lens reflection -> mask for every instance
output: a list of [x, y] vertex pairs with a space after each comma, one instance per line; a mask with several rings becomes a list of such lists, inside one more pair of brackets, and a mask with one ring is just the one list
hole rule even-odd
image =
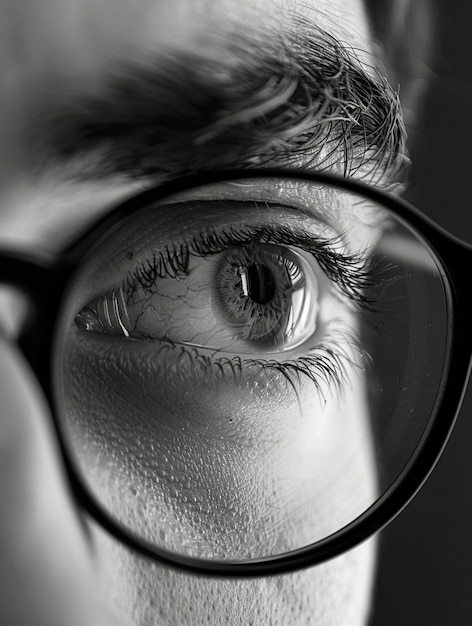
[[243, 186], [221, 183], [189, 190], [133, 212], [98, 239], [91, 234], [90, 248], [69, 285], [62, 306], [55, 348], [56, 405], [72, 458], [89, 490], [119, 523], [156, 545], [184, 555], [222, 560], [256, 559], [285, 553], [326, 538], [361, 516], [394, 482], [410, 462], [428, 428], [446, 368], [448, 326], [445, 287], [434, 256], [420, 236], [384, 207], [354, 194], [305, 181], [259, 179]]

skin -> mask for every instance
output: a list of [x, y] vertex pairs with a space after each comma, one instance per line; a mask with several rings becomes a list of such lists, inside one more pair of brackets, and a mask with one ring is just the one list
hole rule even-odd
[[[2, 413], [0, 440], [3, 467], [0, 476], [0, 497], [10, 505], [1, 507], [2, 596], [0, 600], [1, 621], [10, 624], [175, 624], [273, 624], [362, 625], [367, 620], [373, 572], [375, 547], [372, 541], [322, 566], [282, 577], [252, 580], [218, 580], [192, 576], [154, 564], [129, 552], [87, 519], [92, 535], [91, 545], [82, 532], [78, 514], [65, 486], [46, 405], [21, 355], [5, 339], [0, 350]], [[137, 188], [135, 183], [119, 179], [80, 183], [65, 182], [59, 168], [37, 174], [33, 170], [26, 129], [40, 123], [50, 97], [71, 89], [99, 90], [103, 73], [122, 59], [138, 59], [152, 49], [157, 61], [179, 46], [198, 53], [209, 43], [204, 33], [242, 28], [283, 30], [290, 27], [289, 16], [296, 12], [361, 51], [359, 56], [367, 62], [370, 49], [368, 26], [361, 3], [344, 0], [303, 2], [278, 0], [274, 2], [193, 1], [89, 2], [46, 0], [35, 11], [34, 20], [27, 2], [0, 2], [5, 36], [0, 37], [1, 56], [9, 60], [0, 80], [4, 112], [0, 126], [1, 241], [54, 251], [82, 224]], [[10, 308], [16, 301], [7, 298], [1, 308], [8, 334]], [[217, 36], [210, 45], [218, 48]], [[353, 392], [359, 400], [361, 390]]]

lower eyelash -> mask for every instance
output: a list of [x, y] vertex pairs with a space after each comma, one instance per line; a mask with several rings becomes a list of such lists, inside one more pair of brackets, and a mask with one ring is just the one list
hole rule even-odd
[[[291, 359], [281, 360], [266, 357], [252, 358], [244, 358], [238, 355], [227, 355], [212, 351], [174, 342], [168, 339], [135, 340], [121, 336], [110, 336], [100, 333], [93, 333], [93, 345], [98, 341], [117, 354], [124, 351], [124, 344], [127, 352], [131, 351], [131, 362], [136, 359], [140, 364], [145, 364], [154, 371], [154, 375], [161, 378], [163, 384], [191, 384], [191, 378], [203, 379], [205, 383], [228, 381], [240, 382], [246, 373], [254, 372], [262, 375], [261, 384], [270, 383], [271, 374], [277, 375], [279, 382], [275, 381], [278, 388], [281, 380], [285, 382], [299, 404], [303, 381], [312, 383], [322, 403], [326, 405], [328, 393], [340, 399], [352, 380], [352, 375], [357, 371], [360, 375], [364, 369], [364, 363], [368, 363], [369, 356], [361, 343], [361, 332], [349, 328], [345, 320], [331, 319], [325, 329], [323, 341], [313, 346], [306, 345], [305, 353]], [[84, 337], [82, 336], [78, 345], [84, 346]], [[360, 322], [363, 329], [366, 322]]]
[[[307, 349], [308, 354], [291, 359], [279, 361], [273, 358], [242, 358], [236, 355], [232, 358], [215, 353], [203, 354], [201, 349], [171, 342], [166, 339], [159, 341], [163, 348], [181, 350], [176, 362], [179, 377], [188, 384], [188, 377], [194, 375], [204, 375], [206, 380], [225, 380], [230, 377], [240, 381], [246, 370], [258, 369], [263, 373], [276, 373], [282, 376], [299, 401], [302, 382], [307, 379], [314, 384], [316, 390], [323, 403], [327, 402], [327, 389], [340, 398], [350, 382], [352, 372], [356, 369], [359, 373], [363, 370], [360, 360], [365, 361], [367, 354], [361, 345], [359, 334], [351, 330], [337, 329], [327, 333], [324, 342]], [[331, 324], [335, 325], [339, 320], [332, 320]]]
[[316, 390], [325, 404], [327, 400], [325, 390], [331, 390], [341, 397], [350, 381], [350, 374], [354, 369], [361, 370], [361, 365], [354, 359], [355, 353], [365, 359], [366, 353], [361, 347], [358, 334], [352, 331], [341, 333], [337, 338], [329, 337], [322, 343], [313, 348], [310, 354], [286, 361], [266, 360], [253, 360], [247, 364], [253, 363], [265, 370], [273, 370], [282, 374], [298, 397], [299, 392], [303, 379], [307, 379], [315, 385]]

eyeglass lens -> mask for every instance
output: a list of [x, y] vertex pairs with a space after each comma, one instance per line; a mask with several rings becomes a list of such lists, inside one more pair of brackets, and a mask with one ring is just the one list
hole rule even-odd
[[430, 424], [447, 369], [448, 327], [447, 291], [438, 262], [421, 235], [384, 206], [351, 192], [306, 181], [265, 179], [219, 183], [188, 190], [133, 212], [95, 241], [68, 286], [61, 310], [54, 351], [55, 402], [71, 457], [89, 490], [120, 524], [156, 545], [184, 555], [209, 559], [248, 560], [282, 554], [321, 540], [349, 524], [373, 505], [400, 476], [421, 445]]

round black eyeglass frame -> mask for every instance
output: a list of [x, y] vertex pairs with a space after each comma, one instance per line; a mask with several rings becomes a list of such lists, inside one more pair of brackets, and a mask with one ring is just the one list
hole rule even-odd
[[[197, 574], [232, 577], [248, 577], [280, 574], [312, 566], [333, 558], [354, 547], [383, 528], [406, 506], [423, 484], [436, 464], [448, 439], [459, 411], [469, 376], [472, 351], [472, 331], [468, 302], [472, 261], [472, 247], [449, 234], [404, 200], [357, 181], [328, 174], [286, 169], [255, 169], [206, 173], [177, 180], [149, 189], [126, 200], [90, 225], [63, 253], [55, 255], [33, 254], [0, 248], [0, 283], [12, 285], [28, 295], [32, 306], [18, 342], [37, 377], [49, 402], [68, 479], [77, 503], [115, 538], [134, 550], [163, 564]], [[301, 549], [280, 555], [247, 562], [201, 560], [163, 550], [134, 535], [111, 517], [85, 486], [69, 455], [54, 404], [52, 381], [52, 348], [56, 321], [62, 298], [71, 276], [89, 249], [113, 224], [132, 213], [166, 197], [199, 186], [226, 181], [255, 179], [272, 178], [306, 181], [354, 192], [382, 204], [419, 232], [435, 253], [446, 278], [451, 340], [449, 344], [449, 362], [455, 374], [446, 380], [441, 402], [426, 438], [404, 472], [368, 510], [350, 524], [325, 539]]]

